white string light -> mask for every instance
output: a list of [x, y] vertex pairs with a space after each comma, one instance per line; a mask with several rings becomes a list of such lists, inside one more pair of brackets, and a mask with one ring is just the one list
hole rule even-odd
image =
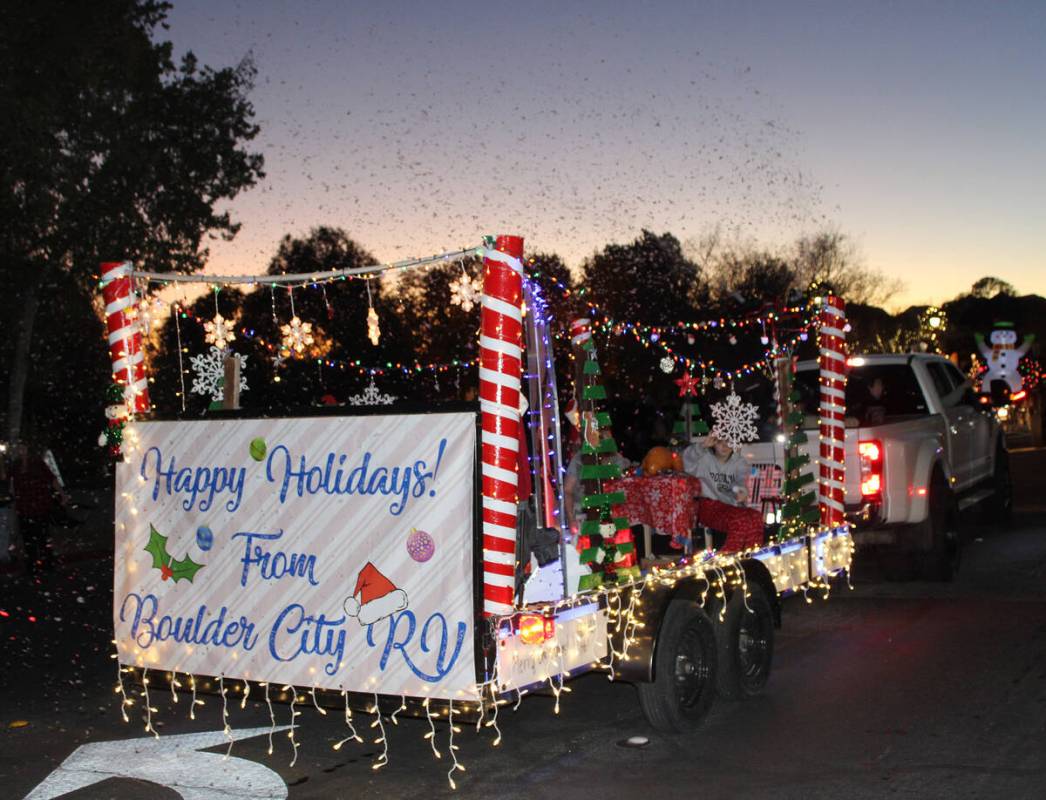
[[372, 770], [377, 770], [385, 766], [389, 763], [388, 754], [388, 744], [386, 731], [382, 722], [378, 699], [378, 694], [373, 692], [374, 702], [374, 706], [372, 710], [376, 717], [375, 721], [371, 723], [370, 728], [378, 727], [381, 733], [380, 737], [374, 740], [375, 745], [379, 743], [383, 744], [383, 751], [372, 766]]
[[482, 256], [483, 247], [473, 247], [467, 249], [385, 264], [309, 273], [295, 273], [280, 275], [261, 274], [257, 275], [236, 275], [226, 276], [161, 273], [132, 269], [131, 276], [155, 283], [182, 283], [227, 286], [238, 284], [261, 285], [297, 285], [302, 287], [356, 276], [373, 275], [431, 265], [442, 262], [450, 262], [461, 258]]
[[335, 751], [339, 750], [347, 741], [354, 740], [363, 744], [363, 739], [358, 734], [352, 721], [352, 713], [349, 705], [348, 694], [344, 689], [342, 693], [344, 700], [344, 720], [351, 734], [333, 745]]

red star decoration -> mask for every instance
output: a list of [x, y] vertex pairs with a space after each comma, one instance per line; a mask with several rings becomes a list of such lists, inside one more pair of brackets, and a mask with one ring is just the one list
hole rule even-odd
[[684, 373], [681, 378], [674, 381], [680, 387], [679, 392], [679, 397], [692, 396], [697, 396], [697, 388], [699, 384], [698, 380], [688, 373]]

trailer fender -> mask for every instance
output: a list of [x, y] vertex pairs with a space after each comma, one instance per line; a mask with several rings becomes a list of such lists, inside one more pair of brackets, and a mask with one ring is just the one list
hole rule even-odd
[[[683, 578], [668, 586], [652, 580], [643, 586], [634, 615], [642, 625], [633, 635], [629, 644], [626, 659], [613, 659], [613, 679], [635, 682], [651, 682], [654, 678], [654, 659], [662, 622], [673, 599], [678, 598], [690, 599], [700, 605], [708, 592], [708, 583], [702, 576]], [[624, 645], [622, 630], [611, 630], [613, 649], [620, 654]], [[623, 608], [628, 607], [631, 598], [625, 598], [622, 603]]]
[[747, 559], [741, 563], [747, 582], [759, 584], [770, 601], [773, 610], [774, 624], [775, 628], [781, 629], [781, 608], [780, 597], [767, 567], [761, 561], [754, 559]]

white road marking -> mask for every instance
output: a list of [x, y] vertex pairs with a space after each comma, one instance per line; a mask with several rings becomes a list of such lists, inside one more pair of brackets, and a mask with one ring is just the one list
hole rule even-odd
[[[48, 800], [113, 777], [121, 777], [152, 782], [178, 792], [184, 800], [243, 800], [248, 797], [269, 800], [284, 800], [288, 795], [287, 785], [277, 772], [257, 762], [235, 757], [226, 758], [223, 753], [203, 753], [198, 750], [225, 744], [228, 740], [222, 730], [211, 732], [91, 743], [80, 746], [23, 800]], [[241, 740], [269, 733], [270, 726], [232, 731], [232, 739]], [[281, 726], [276, 731], [288, 730], [289, 726]]]

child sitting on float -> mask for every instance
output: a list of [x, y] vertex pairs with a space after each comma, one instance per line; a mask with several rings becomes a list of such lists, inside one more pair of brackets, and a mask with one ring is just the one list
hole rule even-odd
[[700, 480], [702, 493], [697, 502], [697, 521], [700, 525], [727, 534], [721, 549], [725, 551], [739, 551], [763, 545], [764, 529], [761, 512], [743, 505], [749, 500], [746, 484], [750, 469], [748, 462], [722, 437], [713, 432], [702, 440], [693, 443], [683, 450], [682, 463], [684, 471]]

